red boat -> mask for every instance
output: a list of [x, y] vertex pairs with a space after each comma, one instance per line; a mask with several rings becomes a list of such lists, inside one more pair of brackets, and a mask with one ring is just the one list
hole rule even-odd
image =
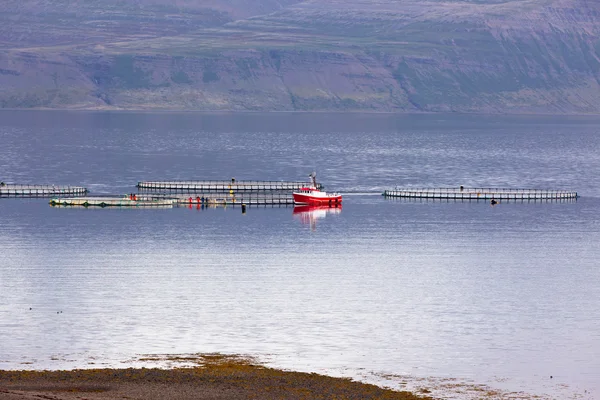
[[335, 207], [341, 205], [342, 201], [342, 196], [337, 193], [328, 193], [317, 189], [316, 175], [314, 172], [310, 175], [313, 185], [312, 187], [303, 187], [298, 191], [293, 193], [294, 204], [313, 205], [319, 205]]

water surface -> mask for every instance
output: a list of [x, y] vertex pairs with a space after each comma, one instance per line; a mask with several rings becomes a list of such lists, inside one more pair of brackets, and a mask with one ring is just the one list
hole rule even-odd
[[[599, 119], [583, 117], [496, 117], [437, 115], [410, 116], [351, 114], [166, 114], [37, 112], [0, 112], [0, 181], [24, 183], [82, 184], [96, 194], [132, 192], [138, 180], [177, 179], [230, 179], [299, 180], [315, 169], [322, 184], [345, 195], [342, 212], [294, 214], [292, 208], [251, 207], [244, 216], [239, 208], [134, 210], [50, 208], [46, 200], [0, 199], [0, 368], [64, 368], [114, 365], [144, 354], [227, 352], [262, 356], [276, 366], [341, 375], [382, 374], [456, 378], [560, 399], [578, 393], [584, 398], [600, 398], [600, 312], [597, 305], [600, 297], [600, 236]], [[395, 186], [494, 186], [577, 190], [582, 197], [575, 202], [532, 202], [502, 203], [493, 207], [486, 202], [405, 201], [382, 198], [381, 190]]]

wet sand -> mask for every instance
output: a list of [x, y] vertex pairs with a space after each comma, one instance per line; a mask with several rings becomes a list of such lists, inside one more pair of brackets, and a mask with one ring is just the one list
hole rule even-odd
[[132, 399], [147, 400], [170, 399], [177, 400], [200, 399], [394, 399], [411, 400], [429, 398], [406, 392], [400, 392], [381, 388], [377, 386], [353, 381], [349, 379], [328, 377], [323, 375], [284, 371], [260, 366], [245, 358], [217, 355], [204, 356], [202, 365], [186, 368], [164, 369], [152, 368], [98, 369], [63, 371], [0, 371], [0, 400], [83, 400]]

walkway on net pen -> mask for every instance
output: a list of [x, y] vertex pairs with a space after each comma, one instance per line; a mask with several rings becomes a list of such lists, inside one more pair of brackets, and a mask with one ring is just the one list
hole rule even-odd
[[577, 192], [561, 190], [523, 189], [489, 188], [410, 188], [387, 190], [382, 194], [387, 197], [396, 197], [405, 198], [467, 200], [558, 200], [576, 199], [578, 196]]
[[236, 205], [245, 206], [286, 206], [295, 204], [292, 195], [273, 193], [247, 193], [249, 192], [238, 195], [233, 195], [221, 193], [213, 193], [194, 196], [179, 194], [141, 194], [121, 196], [95, 196], [73, 197], [53, 197], [49, 202], [51, 206], [76, 207], [98, 207], [102, 208], [109, 207], [125, 207], [140, 208], [157, 207], [162, 208], [180, 206], [190, 206], [195, 205], [205, 207], [234, 206]]
[[161, 199], [141, 197], [136, 197], [135, 199], [129, 196], [88, 196], [84, 197], [53, 197], [49, 202], [50, 206], [77, 207], [98, 207], [102, 208], [109, 207], [134, 208], [169, 208], [177, 205], [177, 201], [173, 199]]
[[[244, 191], [248, 192], [253, 191], [292, 191], [297, 190], [303, 187], [312, 187], [312, 182], [291, 181], [293, 182], [279, 181], [208, 181], [142, 181], [137, 184], [138, 189], [145, 191], [175, 191], [184, 192], [213, 191], [230, 192], [228, 191], [240, 192]], [[321, 189], [323, 185], [317, 184], [318, 188]]]
[[210, 206], [215, 205], [219, 206], [238, 205], [244, 204], [247, 205], [294, 205], [293, 195], [274, 192], [259, 193], [255, 192], [242, 192], [233, 194], [210, 192], [212, 193], [176, 194], [164, 194], [146, 195], [153, 196], [154, 199], [171, 199], [180, 205], [186, 205], [195, 204]]
[[64, 195], [84, 195], [88, 192], [86, 188], [77, 186], [46, 185], [28, 185], [10, 184], [0, 183], [0, 197], [48, 197]]

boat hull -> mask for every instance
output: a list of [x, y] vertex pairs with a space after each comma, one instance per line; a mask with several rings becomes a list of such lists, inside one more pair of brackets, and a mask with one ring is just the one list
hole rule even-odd
[[311, 194], [293, 193], [294, 204], [311, 205], [335, 206], [342, 204], [342, 196], [340, 195], [314, 196], [309, 195]]

